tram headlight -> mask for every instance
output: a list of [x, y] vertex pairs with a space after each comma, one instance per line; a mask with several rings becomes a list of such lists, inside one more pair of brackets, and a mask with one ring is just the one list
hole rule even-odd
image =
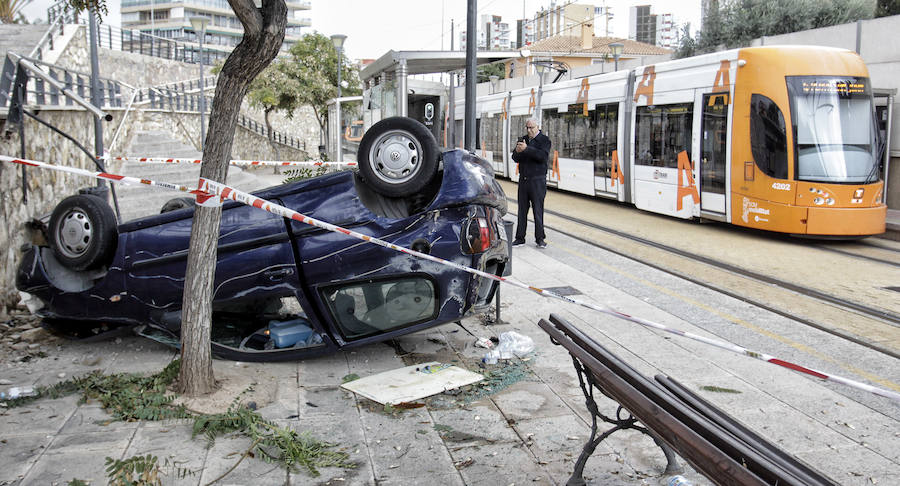
[[829, 198], [827, 199], [826, 200], [826, 204], [830, 206], [835, 204], [835, 200], [833, 198]]
[[824, 203], [824, 199], [821, 197], [817, 197], [812, 201], [817, 205], [821, 205]]

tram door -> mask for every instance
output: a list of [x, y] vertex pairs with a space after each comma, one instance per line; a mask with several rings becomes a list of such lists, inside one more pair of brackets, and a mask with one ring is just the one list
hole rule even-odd
[[701, 212], [717, 213], [724, 216], [725, 212], [727, 138], [729, 97], [729, 93], [707, 93], [702, 95], [700, 140], [699, 167]]

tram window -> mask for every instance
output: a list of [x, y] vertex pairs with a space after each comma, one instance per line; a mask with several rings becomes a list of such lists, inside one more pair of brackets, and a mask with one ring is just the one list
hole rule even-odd
[[[456, 147], [463, 148], [463, 141], [465, 136], [466, 130], [466, 124], [465, 120], [454, 120], [453, 131], [453, 137], [456, 141]], [[452, 140], [447, 139], [447, 142], [453, 145]]]
[[679, 152], [686, 151], [689, 161], [691, 156], [691, 150], [693, 115], [693, 105], [689, 103], [678, 104], [642, 106], [637, 108], [636, 116], [635, 145], [636, 149], [635, 158], [635, 164], [662, 167], [677, 168], [677, 160]]
[[596, 147], [590, 124], [590, 118], [584, 115], [583, 104], [570, 105], [570, 111], [561, 113], [554, 109], [543, 110], [542, 129], [553, 141], [554, 149], [558, 151], [560, 157], [587, 160], [593, 160], [596, 151]]
[[[518, 139], [526, 135], [525, 125], [527, 120], [532, 117], [529, 115], [517, 115], [510, 117], [510, 147], [514, 148]], [[543, 133], [547, 133], [545, 129]]]
[[541, 121], [541, 131], [546, 135], [551, 138], [552, 146], [550, 156], [551, 162], [553, 158], [553, 150], [559, 151], [559, 157], [566, 157], [571, 143], [565, 136], [566, 131], [565, 126], [566, 124], [563, 118], [564, 113], [559, 113], [556, 108], [543, 110]]
[[595, 175], [609, 177], [611, 164], [612, 151], [617, 149], [617, 112], [618, 108], [616, 104], [598, 105], [584, 114], [584, 104], [569, 105], [569, 111], [561, 113], [554, 109], [543, 110], [542, 131], [552, 138], [555, 148], [561, 157], [593, 161]]
[[490, 116], [484, 115], [481, 119], [482, 123], [484, 147], [485, 151], [492, 151], [492, 156], [494, 161], [499, 162], [503, 162], [502, 143], [502, 125], [500, 115]]
[[751, 98], [750, 121], [750, 137], [752, 154], [757, 167], [772, 178], [787, 179], [787, 145], [785, 121], [781, 110], [774, 101], [763, 95], [753, 94]]
[[611, 177], [611, 168], [612, 152], [617, 149], [617, 135], [618, 131], [617, 122], [618, 108], [617, 104], [608, 104], [606, 105], [598, 105], [592, 113], [593, 136], [597, 142], [597, 150], [594, 159], [594, 168], [595, 176], [602, 177]]

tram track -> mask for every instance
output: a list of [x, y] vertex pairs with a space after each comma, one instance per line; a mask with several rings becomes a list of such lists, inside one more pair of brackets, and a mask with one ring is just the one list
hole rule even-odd
[[[549, 210], [545, 210], [545, 212], [572, 222], [610, 233], [620, 237], [678, 255], [749, 278], [787, 289], [800, 294], [853, 310], [873, 318], [880, 319], [900, 327], [900, 316], [878, 309], [827, 294], [808, 287], [802, 286], [753, 271], [718, 260], [661, 243], [632, 235], [609, 227]], [[567, 234], [563, 231], [550, 227], [556, 231]]]
[[[721, 284], [715, 280], [696, 276], [708, 273], [693, 267], [687, 270], [676, 265], [658, 263], [658, 259], [636, 254], [633, 248], [623, 250], [623, 246], [614, 242], [605, 243], [596, 238], [584, 235], [583, 231], [565, 229], [563, 224], [548, 222], [545, 216], [545, 227], [600, 249], [631, 259], [766, 310], [889, 356], [900, 359], [900, 350], [896, 346], [884, 345], [866, 335], [860, 336], [858, 332], [824, 324], [820, 318], [806, 316], [800, 311], [785, 303], [767, 302], [766, 293], [756, 290], [766, 287], [776, 287], [809, 299], [814, 303], [806, 307], [821, 308], [823, 303], [843, 314], [823, 321], [828, 322], [859, 320], [850, 316], [859, 316], [895, 330], [900, 329], [900, 316], [890, 312], [758, 272], [714, 258], [643, 237], [606, 225], [576, 217], [553, 210], [545, 209], [545, 215], [558, 218], [564, 222], [603, 233], [614, 239], [626, 241], [644, 248], [663, 253], [735, 276], [745, 282], [731, 285]], [[894, 263], [816, 244], [819, 249], [831, 251], [855, 258], [864, 258], [873, 263]], [[874, 327], [859, 321], [857, 328]], [[755, 282], [754, 291], [749, 288], [746, 281]], [[515, 199], [509, 198], [514, 207]]]
[[840, 254], [881, 264], [885, 264], [897, 267], [900, 267], [900, 249], [888, 248], [878, 245], [864, 245], [870, 247], [877, 248], [886, 252], [896, 253], [894, 259], [890, 260], [884, 258], [880, 258], [862, 254], [847, 250], [833, 247], [823, 244], [818, 245], [814, 245], [815, 248]]

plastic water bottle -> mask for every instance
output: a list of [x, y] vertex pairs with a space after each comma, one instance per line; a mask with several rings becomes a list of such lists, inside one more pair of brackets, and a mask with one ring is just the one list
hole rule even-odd
[[17, 398], [31, 396], [35, 394], [33, 387], [29, 386], [24, 387], [13, 387], [9, 388], [6, 392], [0, 392], [0, 400], [12, 400]]
[[668, 486], [694, 486], [688, 479], [681, 475], [671, 476], [666, 482], [665, 485]]

